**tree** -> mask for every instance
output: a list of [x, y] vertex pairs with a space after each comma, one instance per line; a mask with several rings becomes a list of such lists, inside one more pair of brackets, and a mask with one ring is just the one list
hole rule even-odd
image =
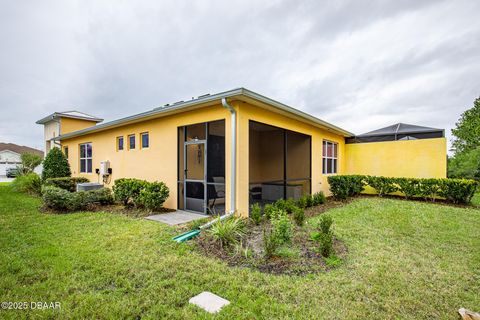
[[456, 128], [452, 129], [452, 133], [455, 138], [454, 139], [452, 144], [455, 154], [460, 153], [474, 149], [480, 146], [480, 97], [474, 101], [474, 106], [470, 109], [465, 111], [461, 116], [459, 120], [456, 124]]
[[42, 179], [45, 180], [49, 178], [64, 177], [71, 177], [71, 172], [70, 167], [67, 159], [63, 152], [57, 147], [51, 149], [45, 158], [43, 164]]
[[478, 170], [480, 170], [480, 147], [476, 147], [478, 148], [474, 149], [455, 154], [455, 156], [448, 159], [448, 178], [459, 178], [476, 179], [476, 175]]
[[40, 165], [42, 161], [42, 157], [36, 154], [30, 153], [22, 153], [21, 156], [21, 164], [17, 167], [19, 174], [24, 175], [28, 174], [34, 171], [35, 168]]

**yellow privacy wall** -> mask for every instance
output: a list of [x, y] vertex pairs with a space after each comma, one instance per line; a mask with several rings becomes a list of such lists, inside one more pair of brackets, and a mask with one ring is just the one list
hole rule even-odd
[[346, 174], [357, 174], [392, 177], [439, 178], [446, 178], [447, 153], [446, 138], [435, 138], [433, 139], [425, 139], [413, 140], [346, 144], [345, 149], [346, 158], [345, 165]]

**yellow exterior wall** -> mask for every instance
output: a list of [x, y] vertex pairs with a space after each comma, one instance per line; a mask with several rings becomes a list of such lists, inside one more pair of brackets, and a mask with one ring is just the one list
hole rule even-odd
[[413, 140], [346, 144], [345, 149], [346, 154], [345, 169], [345, 174], [357, 174], [381, 176], [394, 177], [439, 178], [446, 178], [447, 147], [445, 138], [435, 138], [433, 139], [425, 139]]
[[251, 120], [305, 134], [311, 136], [312, 149], [311, 170], [312, 188], [311, 193], [322, 191], [327, 194], [330, 194], [327, 181], [327, 175], [322, 175], [322, 142], [324, 139], [338, 143], [338, 174], [344, 174], [345, 168], [345, 148], [344, 137], [334, 133], [291, 118], [273, 111], [258, 107], [245, 102], [236, 102], [232, 104], [238, 112], [238, 137], [237, 168], [237, 209], [240, 214], [244, 216], [248, 215], [249, 195], [249, 121]]
[[81, 119], [62, 117], [60, 120], [60, 134], [64, 134], [80, 130], [96, 125], [95, 121]]
[[[137, 123], [123, 126], [62, 141], [62, 146], [69, 146], [69, 161], [73, 176], [85, 176], [93, 182], [97, 182], [98, 178], [94, 168], [99, 168], [100, 161], [109, 160], [112, 171], [111, 181], [108, 186], [112, 186], [115, 179], [126, 177], [144, 179], [150, 181], [164, 181], [170, 189], [170, 195], [165, 203], [165, 207], [177, 209], [177, 128], [181, 126], [217, 120], [225, 119], [226, 143], [225, 147], [226, 167], [226, 193], [229, 194], [230, 168], [230, 113], [220, 104], [213, 106]], [[92, 142], [93, 174], [79, 174], [79, 143]], [[146, 149], [140, 149], [140, 136], [141, 132], [149, 132], [150, 147]], [[136, 134], [136, 149], [127, 151], [127, 136], [131, 134]], [[124, 150], [117, 152], [116, 143], [116, 137], [124, 135]], [[227, 195], [226, 204], [228, 208], [230, 199]]]

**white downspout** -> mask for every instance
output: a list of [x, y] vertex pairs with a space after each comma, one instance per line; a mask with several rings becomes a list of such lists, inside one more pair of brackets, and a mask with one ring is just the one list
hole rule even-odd
[[229, 110], [231, 114], [231, 166], [230, 181], [231, 185], [230, 190], [230, 211], [229, 213], [233, 214], [236, 210], [236, 149], [237, 151], [236, 143], [237, 139], [236, 138], [236, 112], [234, 108], [227, 102], [226, 98], [222, 98], [222, 106]]

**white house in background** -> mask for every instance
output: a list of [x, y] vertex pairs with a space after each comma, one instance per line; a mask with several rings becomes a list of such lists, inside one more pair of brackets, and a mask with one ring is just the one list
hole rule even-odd
[[[40, 155], [43, 159], [44, 154], [43, 151], [25, 146], [22, 146], [10, 143], [0, 143], [0, 176], [5, 176], [7, 168], [14, 168], [21, 163], [21, 153], [32, 153]], [[41, 171], [41, 165], [35, 169], [35, 172], [40, 173]]]

